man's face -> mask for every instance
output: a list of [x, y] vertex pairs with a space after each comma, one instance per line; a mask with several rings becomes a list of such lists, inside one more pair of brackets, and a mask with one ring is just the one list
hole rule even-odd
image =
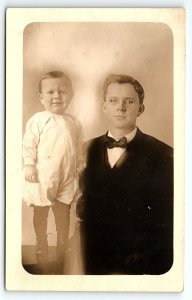
[[71, 99], [71, 91], [69, 87], [63, 78], [47, 78], [42, 81], [42, 85], [41, 92], [39, 95], [41, 103], [44, 105], [45, 109], [46, 110], [52, 113], [58, 114], [62, 115], [69, 104]]
[[109, 121], [112, 128], [119, 128], [126, 130], [131, 131], [135, 128], [136, 124], [136, 120], [139, 115], [144, 111], [144, 105], [139, 103], [138, 95], [135, 89], [132, 84], [126, 83], [121, 84], [119, 83], [111, 83], [108, 87], [105, 100], [103, 103], [103, 109]]

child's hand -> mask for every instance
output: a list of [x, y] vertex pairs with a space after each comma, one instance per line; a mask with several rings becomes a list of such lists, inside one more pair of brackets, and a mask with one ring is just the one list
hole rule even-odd
[[36, 167], [37, 166], [31, 165], [26, 165], [25, 168], [25, 180], [33, 183], [38, 182], [38, 173]]

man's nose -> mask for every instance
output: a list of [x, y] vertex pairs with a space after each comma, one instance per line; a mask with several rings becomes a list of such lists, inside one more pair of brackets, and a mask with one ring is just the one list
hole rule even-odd
[[126, 111], [126, 107], [124, 101], [119, 101], [118, 104], [117, 109], [118, 111], [122, 111], [125, 112]]

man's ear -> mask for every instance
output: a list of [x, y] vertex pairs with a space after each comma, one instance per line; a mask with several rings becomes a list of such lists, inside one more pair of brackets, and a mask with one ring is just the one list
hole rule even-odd
[[102, 105], [102, 109], [105, 114], [106, 111], [106, 101], [103, 101]]
[[137, 116], [139, 116], [144, 112], [145, 108], [144, 104], [140, 104]]
[[41, 93], [38, 94], [39, 98], [39, 100], [43, 105], [42, 94]]

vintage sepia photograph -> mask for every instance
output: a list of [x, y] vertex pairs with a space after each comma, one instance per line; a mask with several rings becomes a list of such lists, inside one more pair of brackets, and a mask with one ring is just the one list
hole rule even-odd
[[[185, 11], [181, 9], [23, 9], [17, 10], [9, 9], [7, 13], [7, 87], [14, 81], [17, 104], [11, 108], [11, 92], [7, 94], [7, 147], [15, 147], [19, 150], [15, 157], [7, 155], [8, 161], [17, 160], [16, 166], [11, 170], [11, 163], [7, 165], [7, 180], [17, 179], [15, 194], [17, 206], [16, 210], [12, 210], [10, 205], [11, 195], [7, 192], [7, 246], [6, 251], [7, 285], [8, 289], [38, 290], [71, 290], [178, 291], [182, 289], [183, 281], [183, 142], [183, 126], [184, 120], [182, 96], [184, 100], [184, 52]], [[19, 33], [19, 38], [16, 60], [11, 68], [12, 43]], [[11, 254], [11, 230], [15, 226], [16, 252]], [[18, 278], [15, 282], [10, 273], [11, 260], [16, 262], [15, 268], [18, 272]], [[14, 18], [21, 16], [17, 32], [13, 30]], [[14, 123], [10, 124], [10, 120], [14, 113], [17, 125], [14, 132]], [[29, 12], [29, 17], [24, 18], [25, 12]], [[181, 133], [179, 141], [176, 130]], [[54, 282], [53, 286], [49, 287], [49, 282]]]

